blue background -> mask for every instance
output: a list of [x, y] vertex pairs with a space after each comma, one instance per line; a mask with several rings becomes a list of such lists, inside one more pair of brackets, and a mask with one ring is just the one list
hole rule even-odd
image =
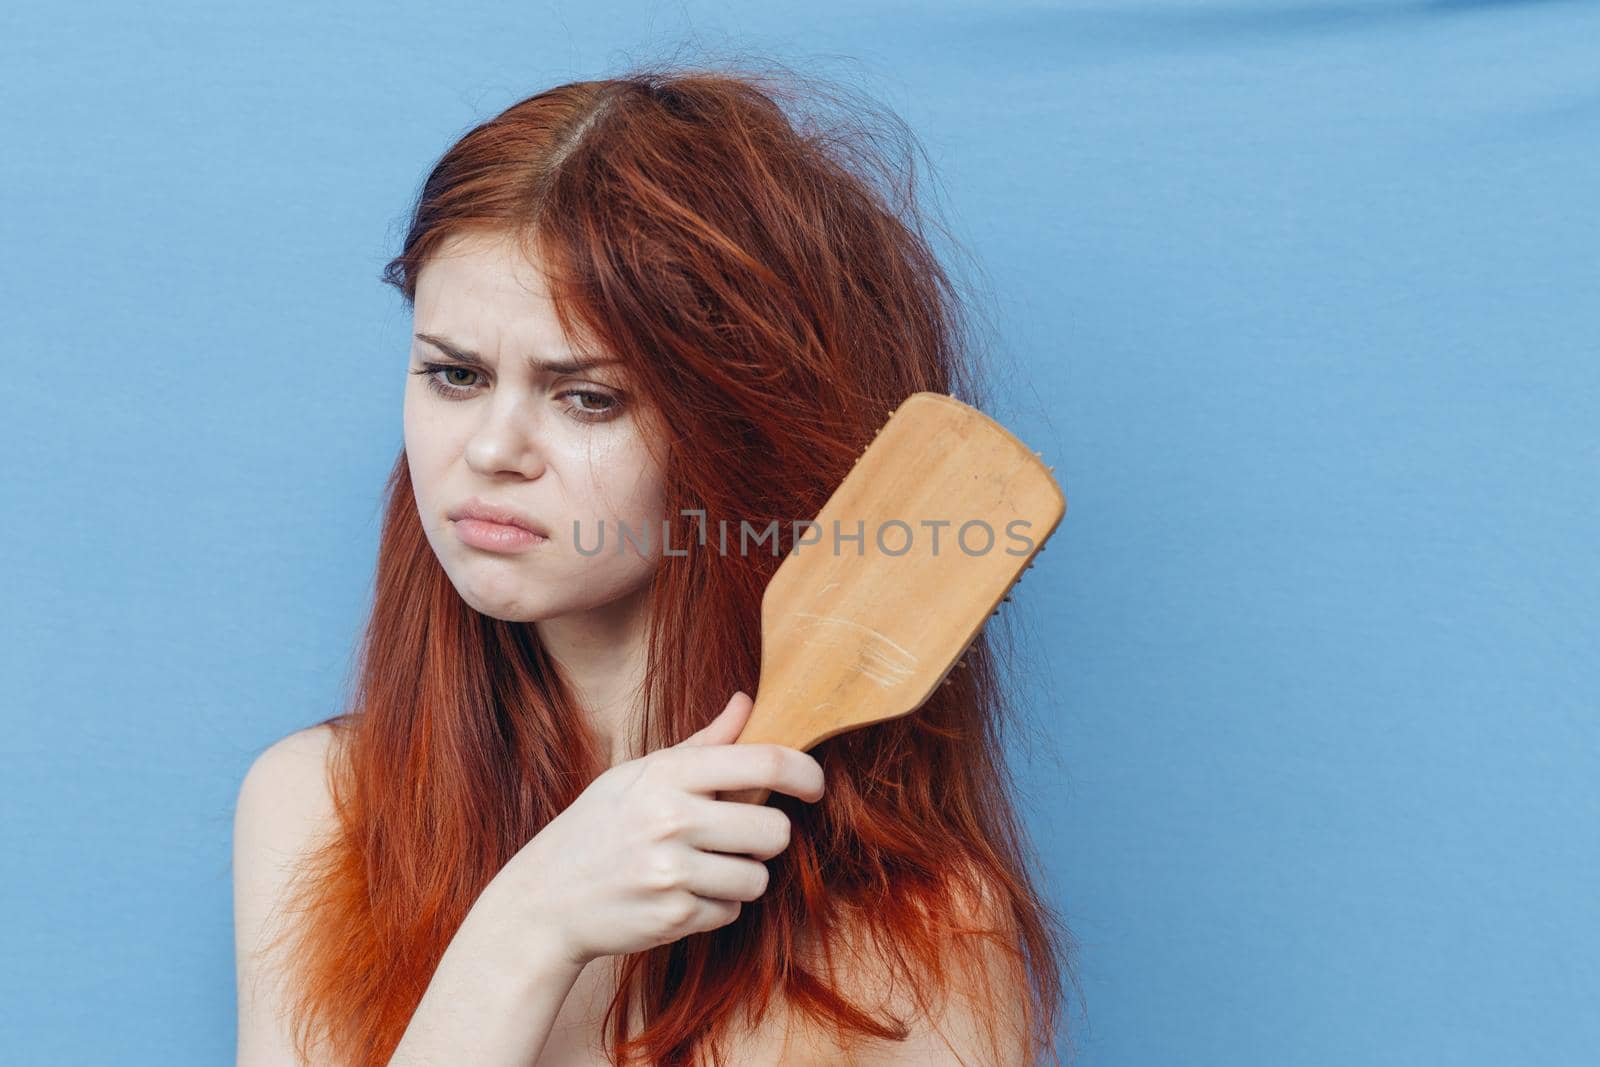
[[1071, 1017], [1085, 1065], [1593, 1064], [1600, 1061], [1600, 739], [1596, 604], [1600, 589], [1600, 4], [1567, 2], [816, 4], [791, 13], [707, 3], [479, 4], [464, 18], [434, 4], [8, 5], [0, 16], [4, 510], [4, 951], [0, 1011], [7, 1063], [231, 1063], [235, 1008], [229, 855], [233, 800], [248, 762], [270, 741], [331, 714], [370, 595], [381, 483], [397, 451], [409, 315], [378, 278], [428, 164], [468, 127], [536, 89], [692, 46], [769, 56], [860, 88], [905, 116], [934, 162], [942, 213], [978, 266], [967, 274], [993, 323], [1000, 417], [1057, 467], [1069, 514], [1006, 614], [1023, 637], [1032, 741], [1014, 751], [1051, 896], [1079, 938], [1088, 1018]]

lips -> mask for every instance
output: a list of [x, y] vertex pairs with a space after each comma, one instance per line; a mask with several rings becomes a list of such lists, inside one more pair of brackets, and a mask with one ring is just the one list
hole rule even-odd
[[448, 518], [453, 521], [463, 519], [474, 519], [518, 527], [545, 538], [549, 538], [549, 531], [544, 525], [515, 509], [476, 498], [472, 498], [449, 513]]

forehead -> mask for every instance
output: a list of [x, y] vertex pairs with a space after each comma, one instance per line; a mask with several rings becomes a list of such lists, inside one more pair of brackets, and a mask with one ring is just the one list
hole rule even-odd
[[530, 350], [565, 352], [567, 347], [543, 273], [535, 257], [507, 235], [472, 234], [450, 236], [419, 270], [413, 308], [415, 330], [447, 337], [471, 348], [492, 348], [500, 342], [514, 343]]
[[431, 291], [469, 289], [486, 293], [515, 292], [522, 296], [544, 294], [543, 279], [536, 252], [524, 248], [508, 234], [475, 232], [454, 234], [443, 240], [421, 267], [417, 286], [419, 299], [424, 288]]

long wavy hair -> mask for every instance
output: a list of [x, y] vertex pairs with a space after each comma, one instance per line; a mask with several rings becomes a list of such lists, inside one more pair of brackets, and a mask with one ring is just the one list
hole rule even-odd
[[[678, 742], [705, 724], [737, 689], [757, 692], [761, 594], [792, 542], [791, 520], [814, 516], [899, 401], [919, 389], [947, 393], [981, 407], [983, 387], [961, 288], [934, 253], [916, 194], [916, 140], [891, 110], [857, 98], [829, 116], [811, 105], [848, 91], [775, 65], [764, 70], [653, 65], [620, 77], [563, 84], [522, 100], [463, 135], [433, 166], [415, 202], [403, 248], [381, 275], [413, 305], [418, 271], [447, 236], [472, 232], [511, 237], [540, 259], [563, 328], [601, 341], [666, 425], [666, 509], [681, 556], [664, 556], [653, 578], [642, 735], [647, 751]], [[977, 1017], [992, 1027], [1019, 1014], [1030, 1055], [1061, 1061], [1056, 1045], [1075, 942], [1040, 891], [1038, 862], [1017, 820], [1003, 742], [1013, 699], [996, 659], [1000, 615], [985, 627], [964, 662], [915, 714], [832, 737], [813, 749], [830, 785], [818, 804], [772, 795], [793, 822], [791, 845], [771, 862], [768, 890], [731, 924], [626, 957], [602, 1027], [615, 1063], [720, 1064], [736, 1006], [756, 1017], [771, 1003], [802, 1014], [838, 1043], [905, 1038], [907, 1018], [869, 1013], [830, 981], [836, 950], [863, 951], [930, 1011], [951, 991], [972, 998]], [[383, 1065], [397, 1045], [445, 948], [487, 881], [609, 765], [570, 689], [529, 624], [491, 619], [466, 606], [425, 541], [402, 451], [387, 482], [372, 611], [353, 664], [328, 769], [338, 826], [309, 853], [289, 897], [290, 1014], [301, 1055], [320, 1043], [346, 1065]], [[742, 555], [698, 548], [695, 510], [783, 530], [777, 553]], [[822, 969], [796, 949], [802, 928], [826, 949]], [[1003, 985], [990, 983], [995, 948], [1012, 968]], [[643, 1031], [627, 1035], [632, 996], [639, 996]]]

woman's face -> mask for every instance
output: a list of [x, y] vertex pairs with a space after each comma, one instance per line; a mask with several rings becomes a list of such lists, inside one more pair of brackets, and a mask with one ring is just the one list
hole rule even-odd
[[[415, 292], [410, 369], [404, 395], [404, 443], [413, 490], [425, 535], [456, 589], [473, 609], [500, 620], [536, 621], [600, 607], [641, 589], [657, 566], [664, 509], [661, 469], [645, 445], [655, 426], [643, 398], [633, 394], [614, 361], [578, 368], [536, 365], [610, 358], [591, 348], [575, 348], [563, 334], [538, 270], [510, 240], [474, 234], [451, 239], [420, 271]], [[473, 500], [519, 513], [549, 536], [498, 546], [485, 541], [506, 530], [453, 517]], [[622, 524], [633, 536], [617, 553]], [[636, 548], [649, 532], [649, 552]]]

